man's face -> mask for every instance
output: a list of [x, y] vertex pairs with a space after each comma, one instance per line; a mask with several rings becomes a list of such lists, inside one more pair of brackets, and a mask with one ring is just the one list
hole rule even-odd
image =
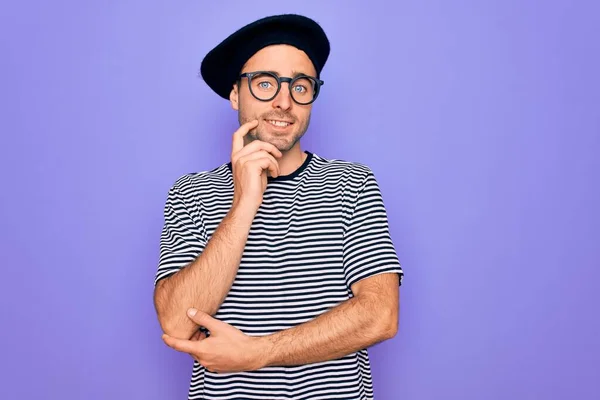
[[[240, 125], [255, 119], [259, 120], [259, 125], [248, 133], [247, 137], [253, 140], [259, 140], [270, 143], [283, 152], [287, 151], [294, 147], [307, 130], [309, 125], [312, 105], [299, 105], [290, 97], [289, 84], [285, 82], [281, 84], [281, 89], [275, 98], [269, 101], [261, 101], [255, 98], [251, 93], [248, 86], [248, 78], [242, 78], [240, 86], [234, 85], [230, 97], [232, 107], [238, 111], [238, 118]], [[241, 73], [259, 71], [272, 71], [281, 77], [292, 77], [296, 74], [301, 73], [315, 77], [316, 71], [311, 61], [303, 51], [288, 45], [274, 45], [263, 48], [250, 58], [244, 66]], [[286, 122], [291, 123], [286, 126], [276, 126], [274, 121]]]

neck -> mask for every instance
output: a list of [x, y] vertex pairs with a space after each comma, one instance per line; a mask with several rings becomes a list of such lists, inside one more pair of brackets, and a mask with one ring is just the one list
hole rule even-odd
[[282, 152], [283, 156], [279, 161], [280, 175], [283, 176], [291, 174], [295, 171], [303, 164], [306, 159], [307, 155], [302, 150], [299, 142], [297, 142], [291, 149], [285, 152]]

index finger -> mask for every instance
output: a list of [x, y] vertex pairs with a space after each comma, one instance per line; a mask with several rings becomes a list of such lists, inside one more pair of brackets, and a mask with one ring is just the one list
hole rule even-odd
[[172, 337], [166, 334], [162, 334], [162, 338], [166, 345], [167, 345], [175, 350], [180, 352], [184, 352], [189, 354], [193, 354], [197, 353], [197, 342], [189, 340], [185, 340]]
[[258, 120], [253, 120], [240, 126], [240, 128], [233, 134], [232, 155], [241, 150], [244, 146], [243, 138], [250, 130], [258, 125]]

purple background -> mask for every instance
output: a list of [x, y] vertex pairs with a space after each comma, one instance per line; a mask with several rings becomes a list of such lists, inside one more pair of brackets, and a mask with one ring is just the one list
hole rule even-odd
[[600, 6], [595, 1], [433, 1], [293, 2], [294, 6], [272, 1], [234, 2], [180, 1], [25, 1], [5, 2], [0, 11], [0, 130], [2, 306], [0, 399], [185, 399], [193, 360], [164, 346], [151, 301], [164, 202], [169, 185], [181, 174], [215, 167], [228, 159], [231, 134], [237, 125], [236, 113], [197, 77], [200, 60], [211, 47], [236, 28], [256, 18], [279, 12], [301, 12], [320, 20], [332, 40], [331, 58], [323, 74], [325, 84], [303, 147], [323, 156], [365, 162], [376, 172], [387, 204], [393, 237], [405, 270], [399, 335], [371, 349], [376, 399], [599, 399], [600, 324], [599, 320], [600, 238]]

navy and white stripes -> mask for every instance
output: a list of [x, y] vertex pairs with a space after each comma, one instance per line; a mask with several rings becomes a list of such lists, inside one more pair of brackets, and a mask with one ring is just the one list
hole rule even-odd
[[[303, 165], [291, 175], [270, 179], [261, 205], [253, 222], [235, 281], [215, 317], [238, 328], [248, 335], [267, 335], [309, 321], [353, 296], [350, 286], [359, 280], [381, 273], [398, 273], [401, 281], [403, 273], [390, 237], [386, 212], [378, 184], [371, 170], [362, 164], [326, 159], [306, 151], [307, 157]], [[361, 400], [374, 398], [368, 353], [365, 349], [337, 360], [295, 367], [269, 367], [258, 371], [230, 374], [212, 374], [195, 362], [190, 385], [189, 399], [328, 399]], [[233, 182], [230, 164], [224, 164], [211, 171], [187, 174], [179, 178], [170, 189], [165, 207], [165, 222], [160, 242], [160, 258], [154, 284], [189, 264], [201, 253], [212, 234], [230, 209], [233, 196]]]

